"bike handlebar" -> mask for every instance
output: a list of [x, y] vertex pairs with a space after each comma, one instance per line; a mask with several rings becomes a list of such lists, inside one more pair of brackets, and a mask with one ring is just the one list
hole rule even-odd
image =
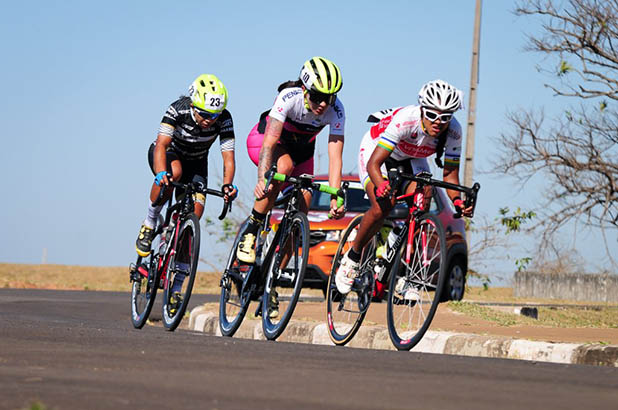
[[[439, 180], [433, 179], [431, 174], [427, 172], [421, 172], [416, 175], [404, 173], [400, 167], [389, 170], [389, 177], [392, 175], [395, 179], [393, 186], [393, 190], [398, 189], [403, 179], [417, 182], [418, 186], [422, 187], [426, 185], [430, 185], [458, 191], [465, 194], [464, 207], [467, 208], [472, 208], [470, 217], [473, 217], [476, 204], [477, 196], [480, 186], [479, 182], [475, 182], [472, 187], [468, 187]], [[457, 217], [458, 213], [454, 216]]]
[[337, 207], [346, 206], [347, 200], [347, 189], [348, 183], [346, 182], [342, 183], [342, 188], [337, 188], [326, 185], [313, 182], [313, 176], [305, 174], [298, 177], [294, 177], [279, 173], [276, 172], [276, 167], [272, 166], [265, 174], [265, 192], [268, 192], [268, 187], [273, 180], [281, 182], [287, 182], [301, 187], [302, 188], [313, 188], [318, 190], [318, 191], [337, 196]]
[[[172, 175], [168, 173], [168, 177], [170, 186], [184, 190], [187, 194], [191, 194], [194, 192], [198, 192], [223, 198], [225, 195], [224, 189], [226, 185], [222, 186], [220, 190], [216, 190], [204, 187], [202, 183], [198, 182], [191, 182], [186, 184], [177, 182], [171, 180]], [[222, 211], [218, 218], [219, 220], [223, 220], [227, 214], [232, 208], [232, 201], [226, 202], [224, 200]], [[163, 204], [163, 199], [165, 191], [162, 186], [158, 195], [157, 199], [153, 202], [153, 206], [157, 206]]]

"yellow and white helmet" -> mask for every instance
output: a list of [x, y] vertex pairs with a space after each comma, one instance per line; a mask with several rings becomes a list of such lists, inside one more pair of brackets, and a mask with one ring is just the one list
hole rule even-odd
[[316, 56], [306, 61], [300, 71], [300, 80], [307, 90], [311, 92], [316, 92], [329, 95], [336, 94], [342, 87], [342, 78], [340, 70], [336, 64], [329, 60], [322, 57]]
[[200, 110], [215, 114], [220, 113], [226, 108], [228, 101], [228, 93], [226, 88], [222, 82], [213, 74], [202, 74], [196, 78], [189, 88], [189, 96], [191, 99], [193, 106]]

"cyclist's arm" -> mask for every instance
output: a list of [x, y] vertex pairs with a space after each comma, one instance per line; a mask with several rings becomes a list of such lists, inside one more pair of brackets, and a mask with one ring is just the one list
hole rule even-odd
[[329, 185], [332, 187], [339, 188], [341, 183], [342, 167], [342, 155], [344, 143], [344, 139], [343, 135], [338, 135], [330, 134], [329, 137], [328, 149], [329, 165]]
[[[233, 185], [233, 181], [235, 173], [235, 157], [234, 150], [228, 150], [226, 151], [221, 151], [223, 162], [223, 185]], [[237, 189], [233, 187], [230, 189], [226, 188], [224, 197], [225, 201], [233, 200], [237, 194]]]
[[[153, 154], [153, 162], [155, 174], [167, 170], [166, 157], [166, 151], [171, 146], [172, 138], [168, 136], [162, 134], [158, 134], [156, 143]], [[167, 176], [163, 176], [162, 181], [163, 184], [167, 185], [168, 181]]]
[[[446, 182], [459, 185], [459, 165], [453, 165], [445, 164], [443, 174], [443, 180]], [[448, 196], [454, 204], [456, 200], [461, 200], [461, 194], [459, 191], [447, 189], [446, 191]], [[472, 214], [472, 207], [470, 207], [465, 209], [461, 209], [464, 216], [468, 216]]]
[[[445, 164], [443, 174], [443, 181], [454, 184], [459, 185], [459, 166]], [[459, 191], [448, 189], [446, 191], [449, 197], [453, 202], [457, 197], [461, 197]]]
[[378, 145], [374, 150], [368, 161], [367, 166], [367, 171], [371, 180], [375, 187], [379, 187], [385, 180], [380, 169], [382, 165], [387, 159], [392, 152]]
[[[329, 186], [338, 188], [341, 186], [342, 164], [342, 156], [344, 141], [344, 135], [338, 135], [330, 134], [329, 137], [328, 149], [329, 163]], [[337, 198], [331, 198], [330, 207], [330, 215], [336, 219], [343, 217], [345, 211], [342, 204], [342, 207], [337, 207]]]
[[233, 150], [223, 151], [221, 153], [223, 161], [223, 184], [232, 184], [234, 179], [235, 173], [235, 154]]

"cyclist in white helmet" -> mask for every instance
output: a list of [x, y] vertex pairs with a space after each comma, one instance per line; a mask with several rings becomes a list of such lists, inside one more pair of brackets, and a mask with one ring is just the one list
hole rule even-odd
[[[430, 172], [427, 156], [436, 154], [435, 162], [443, 171], [443, 180], [455, 184], [459, 184], [459, 162], [462, 139], [461, 125], [452, 115], [463, 106], [463, 92], [440, 79], [426, 83], [419, 92], [418, 99], [419, 104], [381, 111], [370, 116], [368, 121], [376, 122], [364, 136], [361, 145], [359, 155], [359, 176], [370, 201], [371, 207], [364, 215], [357, 234], [350, 249], [344, 256], [336, 274], [335, 281], [339, 292], [345, 294], [349, 292], [358, 272], [360, 257], [360, 252], [367, 242], [380, 229], [385, 218], [395, 205], [395, 195], [390, 196], [392, 190], [387, 175], [387, 169], [403, 166], [406, 173], [417, 174], [423, 171]], [[447, 190], [447, 194], [457, 208], [464, 207], [458, 191]], [[417, 183], [412, 182], [399, 188], [399, 193], [412, 193]], [[463, 215], [471, 215], [472, 208], [462, 210]], [[409, 291], [405, 298], [415, 298]]]

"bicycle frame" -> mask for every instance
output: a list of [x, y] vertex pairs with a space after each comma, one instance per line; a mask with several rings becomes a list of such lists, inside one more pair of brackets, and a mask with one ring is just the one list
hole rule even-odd
[[[471, 188], [434, 179], [431, 178], [431, 174], [426, 172], [422, 172], [416, 175], [403, 173], [401, 168], [389, 170], [389, 175], [393, 180], [394, 191], [406, 180], [416, 182], [416, 186], [413, 192], [401, 195], [396, 197], [397, 202], [413, 197], [408, 215], [400, 233], [396, 239], [393, 249], [400, 249], [401, 243], [407, 232], [407, 238], [405, 258], [406, 263], [409, 264], [411, 258], [413, 243], [413, 239], [416, 228], [416, 216], [426, 211], [425, 204], [426, 199], [425, 190], [426, 186], [433, 186], [456, 190], [466, 194], [465, 207], [472, 207], [472, 217], [475, 209], [477, 194], [480, 188], [480, 184], [475, 183]], [[427, 250], [427, 239], [424, 232], [421, 238], [423, 249], [423, 265], [429, 264]], [[386, 259], [390, 263], [395, 253], [390, 249]]]
[[[163, 229], [167, 229], [171, 220], [173, 220], [173, 226], [170, 237], [165, 237], [165, 242], [160, 245], [165, 247], [163, 255], [159, 255], [159, 262], [157, 268], [161, 273], [161, 282], [167, 284], [166, 277], [169, 267], [169, 263], [175, 255], [180, 225], [187, 215], [194, 211], [195, 204], [193, 196], [195, 192], [201, 191], [208, 195], [223, 197], [224, 195], [223, 191], [215, 190], [209, 188], [203, 189], [200, 182], [191, 182], [186, 184], [170, 181], [170, 185], [176, 189], [180, 189], [184, 191], [176, 202], [173, 204], [173, 193], [167, 201], [168, 205], [163, 224], [155, 231], [155, 236], [161, 234]], [[231, 202], [224, 204], [223, 210], [219, 217], [221, 221], [231, 209]], [[163, 200], [165, 189], [161, 189], [157, 198], [153, 203], [154, 206], [161, 204]]]

